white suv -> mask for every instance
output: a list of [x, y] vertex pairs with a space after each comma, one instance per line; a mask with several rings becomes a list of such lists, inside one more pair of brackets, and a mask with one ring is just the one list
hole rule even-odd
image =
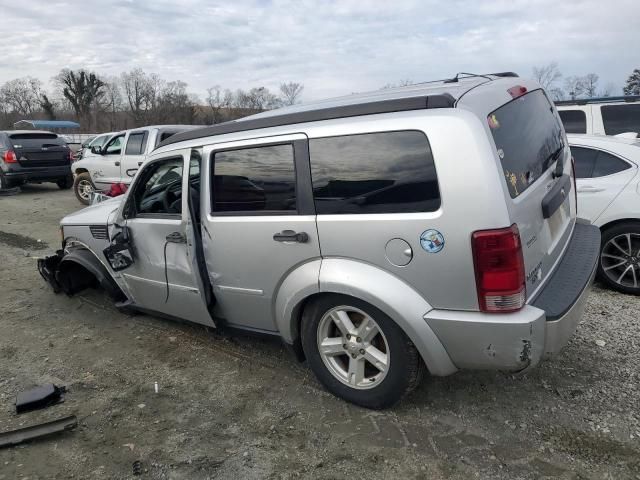
[[614, 289], [625, 293], [640, 294], [640, 178], [638, 174], [638, 165], [640, 165], [640, 140], [601, 136], [569, 135], [568, 139], [575, 164], [578, 199], [578, 215], [587, 219], [600, 228], [602, 233], [601, 255], [598, 269], [600, 278]]
[[608, 97], [555, 102], [557, 109], [562, 120], [567, 134], [575, 134], [626, 135], [634, 137], [640, 132], [640, 96], [627, 96], [625, 97]]
[[129, 184], [139, 168], [158, 144], [176, 133], [198, 127], [183, 125], [166, 125], [162, 126], [151, 126], [133, 129], [111, 134], [111, 138], [103, 146], [92, 143], [90, 153], [85, 154], [82, 159], [73, 164], [74, 184], [74, 192], [81, 203], [88, 205], [93, 191], [107, 191], [113, 183]]

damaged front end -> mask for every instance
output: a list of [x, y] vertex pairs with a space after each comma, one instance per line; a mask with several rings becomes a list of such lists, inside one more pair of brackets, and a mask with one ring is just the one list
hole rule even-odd
[[102, 287], [116, 303], [126, 302], [127, 298], [106, 268], [89, 249], [79, 247], [75, 247], [62, 250], [58, 250], [55, 255], [49, 256], [38, 260], [38, 270], [40, 274], [51, 286], [56, 294], [62, 292], [70, 296], [78, 293], [88, 288]]

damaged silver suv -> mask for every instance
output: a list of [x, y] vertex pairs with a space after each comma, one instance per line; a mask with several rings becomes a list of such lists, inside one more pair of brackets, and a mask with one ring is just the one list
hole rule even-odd
[[237, 121], [179, 133], [162, 142], [136, 176], [127, 194], [69, 215], [61, 221], [64, 243], [57, 255], [39, 261], [40, 272], [56, 290], [73, 294], [89, 286], [102, 285], [121, 308], [156, 312], [210, 326], [234, 327], [279, 336], [306, 360], [322, 384], [334, 394], [364, 407], [383, 408], [394, 404], [419, 383], [423, 370], [442, 377], [463, 369], [497, 369], [520, 371], [535, 366], [542, 358], [559, 351], [572, 335], [582, 314], [598, 258], [600, 235], [597, 228], [576, 218], [575, 180], [565, 134], [556, 109], [538, 84], [509, 73], [465, 77], [280, 109]]

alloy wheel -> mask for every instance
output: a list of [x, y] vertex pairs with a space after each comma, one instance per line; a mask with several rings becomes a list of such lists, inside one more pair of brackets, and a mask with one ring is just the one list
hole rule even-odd
[[601, 264], [602, 270], [609, 280], [624, 287], [637, 288], [640, 286], [640, 234], [634, 233], [623, 233], [612, 238], [603, 246], [601, 256]]
[[325, 313], [318, 324], [317, 335], [317, 347], [323, 362], [331, 374], [341, 382], [355, 389], [368, 389], [379, 385], [384, 379], [389, 369], [390, 359], [389, 345], [381, 329], [372, 317], [361, 310], [350, 306], [339, 306], [333, 308]]
[[86, 200], [90, 200], [91, 194], [94, 190], [93, 186], [89, 180], [83, 179], [78, 182], [77, 188], [80, 196], [80, 197]]

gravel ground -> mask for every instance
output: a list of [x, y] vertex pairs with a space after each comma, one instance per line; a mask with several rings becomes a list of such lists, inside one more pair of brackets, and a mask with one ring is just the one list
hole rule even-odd
[[[579, 479], [640, 479], [640, 299], [595, 287], [576, 335], [561, 354], [522, 377], [496, 372], [461, 372], [448, 378], [427, 378], [416, 392], [391, 411], [375, 412], [349, 405], [325, 392], [305, 366], [289, 356], [278, 342], [252, 337], [223, 335], [199, 327], [146, 316], [128, 316], [118, 313], [98, 290], [71, 298], [53, 294], [36, 273], [35, 258], [55, 249], [59, 242], [58, 219], [79, 207], [72, 193], [46, 185], [27, 186], [19, 196], [0, 197], [0, 251], [2, 306], [0, 321], [0, 432], [75, 413], [81, 423], [75, 431], [17, 447], [0, 450], [0, 479], [92, 478], [204, 479], [209, 478], [364, 478], [459, 479], [478, 478], [517, 479], [552, 478]], [[13, 404], [17, 392], [45, 381], [68, 386], [66, 402], [40, 411], [15, 416]], [[134, 478], [131, 464], [141, 461], [142, 476]]]

